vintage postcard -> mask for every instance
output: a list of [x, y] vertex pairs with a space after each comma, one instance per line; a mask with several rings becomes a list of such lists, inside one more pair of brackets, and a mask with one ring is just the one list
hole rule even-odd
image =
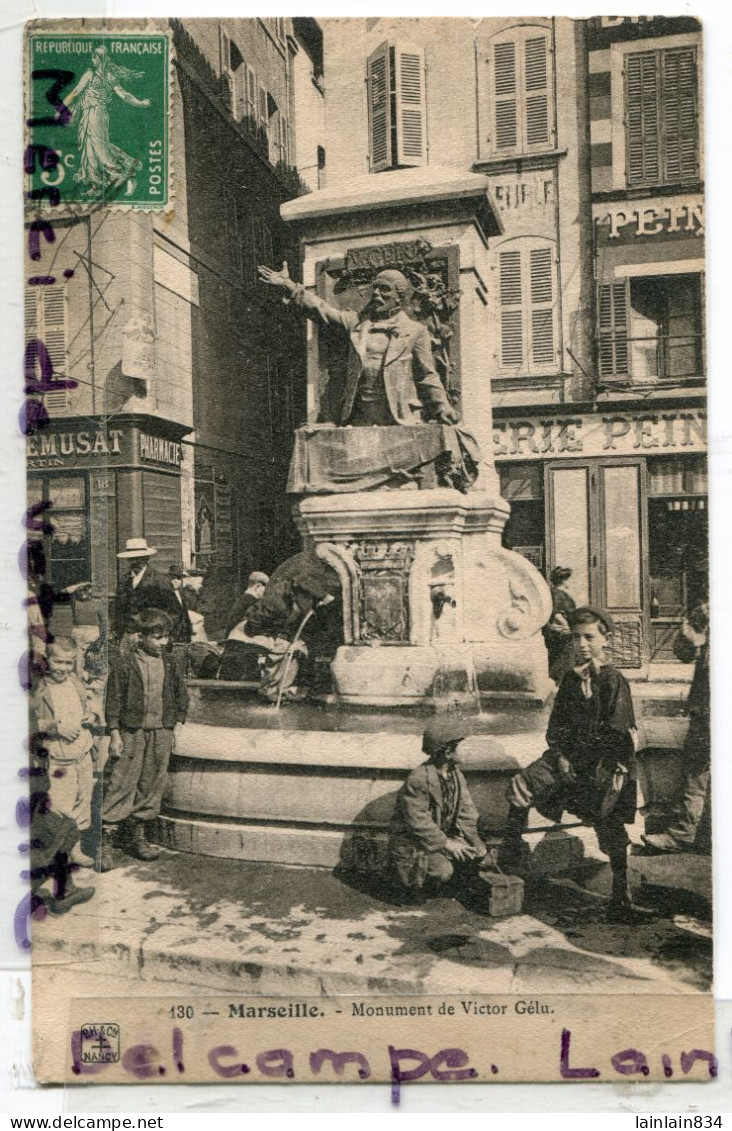
[[29, 886], [15, 928], [33, 951], [34, 1069], [41, 1083], [388, 1082], [711, 1080], [717, 1072], [713, 1038], [702, 24], [688, 17], [305, 18], [178, 19], [36, 21], [25, 29], [26, 393], [30, 753], [25, 867]]

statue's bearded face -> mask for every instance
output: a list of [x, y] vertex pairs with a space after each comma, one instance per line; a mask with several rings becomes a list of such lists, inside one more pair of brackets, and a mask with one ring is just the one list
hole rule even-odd
[[382, 276], [376, 276], [373, 286], [372, 306], [376, 315], [387, 315], [400, 308], [402, 304], [401, 296], [395, 284], [390, 280]]

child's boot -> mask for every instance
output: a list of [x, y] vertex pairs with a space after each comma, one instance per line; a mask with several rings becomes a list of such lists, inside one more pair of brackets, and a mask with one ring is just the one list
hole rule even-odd
[[94, 858], [84, 853], [81, 847], [80, 841], [77, 841], [70, 854], [70, 860], [74, 863], [82, 867], [91, 868], [95, 864]]
[[64, 914], [74, 907], [91, 900], [95, 893], [95, 887], [77, 887], [69, 880], [64, 886], [63, 891], [59, 891], [56, 895], [48, 894], [44, 896], [44, 901], [49, 912], [54, 915]]
[[114, 826], [103, 826], [100, 851], [99, 872], [107, 872], [113, 870], [116, 866], [116, 860], [114, 850], [114, 835], [116, 830]]
[[157, 846], [150, 844], [146, 838], [144, 824], [139, 821], [134, 821], [130, 823], [129, 836], [129, 849], [132, 855], [141, 860], [145, 861], [157, 859], [160, 855], [161, 851]]
[[526, 847], [523, 840], [523, 834], [528, 822], [528, 809], [517, 807], [511, 804], [509, 812], [505, 834], [497, 853], [497, 864], [500, 870], [508, 874], [524, 870], [526, 855]]
[[628, 879], [627, 851], [624, 847], [621, 852], [611, 855], [610, 860], [612, 875], [612, 886], [611, 895], [607, 910], [607, 918], [608, 922], [625, 923], [630, 923], [634, 922], [634, 915]]

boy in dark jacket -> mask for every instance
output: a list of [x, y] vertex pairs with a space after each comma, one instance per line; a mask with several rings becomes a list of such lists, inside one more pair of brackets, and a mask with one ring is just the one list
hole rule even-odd
[[457, 869], [483, 859], [487, 850], [477, 831], [478, 812], [458, 763], [460, 759], [458, 747], [468, 732], [462, 719], [450, 716], [435, 719], [425, 729], [422, 747], [429, 759], [410, 773], [398, 794], [392, 824], [390, 855], [396, 877], [402, 888], [411, 892], [418, 891], [426, 885], [434, 887], [447, 883]]
[[510, 805], [507, 833], [498, 858], [503, 870], [511, 870], [521, 858], [522, 837], [532, 805], [544, 816], [557, 823], [566, 809], [595, 829], [601, 850], [609, 856], [612, 873], [612, 892], [607, 916], [612, 922], [630, 919], [632, 912], [627, 871], [628, 824], [634, 823], [637, 804], [637, 779], [634, 738], [635, 720], [629, 685], [623, 676], [602, 658], [613, 625], [610, 616], [590, 607], [581, 607], [570, 618], [576, 665], [564, 675], [556, 697], [547, 730], [548, 751], [512, 778], [507, 795]]
[[156, 859], [160, 850], [147, 842], [144, 825], [159, 815], [170, 756], [178, 733], [187, 715], [188, 695], [183, 676], [167, 648], [171, 623], [166, 613], [156, 609], [144, 609], [135, 618], [140, 640], [135, 649], [114, 659], [110, 671], [105, 704], [106, 723], [110, 733], [108, 772], [102, 811], [102, 848], [101, 871], [107, 871], [114, 867], [112, 845], [117, 824], [127, 822], [128, 845], [133, 855], [143, 860]]

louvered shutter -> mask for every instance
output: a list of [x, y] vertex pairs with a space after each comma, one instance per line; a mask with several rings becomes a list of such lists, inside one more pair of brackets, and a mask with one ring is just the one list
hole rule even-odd
[[391, 151], [391, 131], [392, 127], [390, 89], [389, 44], [385, 42], [372, 53], [367, 62], [367, 86], [370, 168], [372, 173], [388, 168], [393, 162]]
[[518, 144], [517, 70], [516, 63], [516, 42], [511, 41], [495, 44], [493, 55], [493, 88], [495, 121], [494, 146], [495, 150], [511, 150], [516, 148]]
[[253, 69], [247, 66], [246, 69], [246, 113], [250, 129], [254, 130], [256, 126], [257, 114], [257, 83], [256, 74]]
[[38, 300], [39, 288], [35, 287], [26, 287], [24, 299], [25, 333], [25, 338], [26, 342], [38, 336]]
[[50, 286], [42, 288], [43, 328], [43, 339], [52, 362], [55, 375], [66, 375], [66, 312], [65, 289], [61, 286]]
[[522, 299], [523, 294], [520, 250], [499, 252], [499, 286], [501, 313], [500, 321], [501, 329], [501, 369], [516, 369], [522, 365], [524, 356], [524, 340], [523, 329], [524, 315]]
[[598, 306], [599, 373], [601, 377], [628, 376], [628, 292], [626, 282], [614, 284], [602, 284], [599, 289]]
[[258, 89], [258, 118], [260, 126], [267, 132], [269, 122], [268, 115], [268, 109], [267, 92], [265, 87], [260, 85]]
[[531, 359], [533, 368], [553, 365], [555, 360], [554, 303], [554, 270], [552, 249], [548, 247], [531, 248], [529, 255], [529, 280], [531, 300]]
[[524, 39], [525, 134], [525, 144], [528, 149], [538, 146], [546, 146], [550, 140], [550, 104], [549, 41], [546, 35], [531, 36]]
[[395, 113], [397, 144], [396, 162], [401, 166], [418, 166], [426, 163], [426, 118], [424, 74], [425, 70], [424, 49], [397, 45], [394, 49], [395, 91]]
[[693, 182], [698, 178], [697, 78], [695, 52], [690, 48], [663, 51], [663, 96], [662, 100], [663, 132], [665, 159], [665, 180], [672, 183]]
[[658, 183], [660, 174], [659, 116], [658, 101], [659, 89], [658, 60], [655, 52], [630, 53], [626, 58], [625, 70], [626, 158], [628, 185]]

